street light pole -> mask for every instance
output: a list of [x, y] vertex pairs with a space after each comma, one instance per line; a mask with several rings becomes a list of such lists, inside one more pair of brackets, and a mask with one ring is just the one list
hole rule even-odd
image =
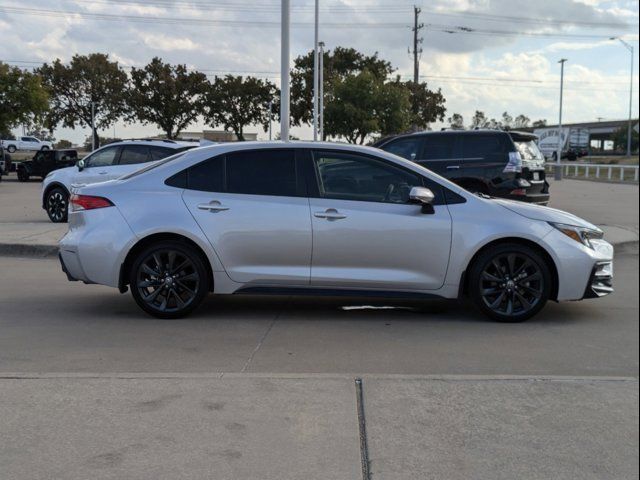
[[319, 76], [319, 62], [318, 47], [319, 25], [319, 0], [315, 0], [315, 18], [314, 41], [314, 64], [313, 79], [314, 83], [313, 88], [313, 137], [314, 141], [318, 141], [318, 120]]
[[96, 149], [95, 134], [95, 122], [94, 118], [95, 114], [95, 104], [92, 100], [91, 105], [91, 126], [92, 146], [92, 151]]
[[562, 169], [560, 164], [561, 162], [562, 152], [564, 144], [562, 136], [562, 124], [563, 102], [563, 93], [564, 71], [564, 64], [568, 60], [563, 58], [558, 63], [562, 64], [561, 65], [560, 98], [559, 107], [558, 142], [558, 146], [556, 154], [556, 167], [554, 177], [557, 181], [562, 180]]
[[319, 86], [318, 90], [319, 104], [319, 137], [321, 141], [324, 141], [324, 98], [324, 87], [323, 83], [324, 75], [324, 42], [319, 42]]
[[269, 102], [268, 106], [269, 112], [269, 141], [273, 140], [272, 139], [272, 122], [273, 112], [272, 114], [273, 99], [270, 99]]
[[632, 125], [632, 109], [633, 105], [632, 100], [632, 95], [634, 83], [633, 79], [634, 69], [634, 47], [619, 37], [611, 37], [610, 40], [618, 40], [630, 53], [630, 78], [629, 101], [628, 128], [627, 137], [627, 156], [631, 156]]
[[281, 141], [289, 141], [290, 105], [290, 75], [289, 66], [290, 62], [289, 58], [290, 52], [289, 38], [290, 28], [290, 0], [282, 0], [281, 5], [281, 100], [280, 104], [281, 130]]

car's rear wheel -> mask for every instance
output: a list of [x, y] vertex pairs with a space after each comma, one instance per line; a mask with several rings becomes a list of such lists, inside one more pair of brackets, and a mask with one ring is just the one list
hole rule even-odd
[[532, 317], [542, 309], [550, 297], [552, 278], [549, 267], [543, 257], [535, 250], [524, 245], [516, 244], [502, 244], [488, 249], [480, 254], [470, 269], [469, 282], [469, 292], [473, 301], [484, 314], [493, 319], [502, 322], [520, 322]]
[[155, 317], [169, 319], [184, 317], [197, 307], [205, 297], [209, 289], [209, 280], [206, 267], [202, 256], [191, 248], [179, 242], [166, 241], [153, 245], [143, 251], [136, 257], [130, 270], [129, 281], [132, 294], [137, 304], [146, 312]]
[[49, 147], [45, 145], [46, 146], [42, 146], [41, 149], [43, 151], [49, 150], [51, 148]]
[[48, 192], [45, 199], [45, 205], [47, 213], [51, 221], [55, 223], [62, 223], [67, 222], [68, 216], [68, 194], [62, 187], [55, 187]]
[[29, 180], [29, 175], [25, 170], [24, 168], [20, 168], [19, 170], [18, 168], [17, 174], [18, 180], [21, 182], [25, 182]]

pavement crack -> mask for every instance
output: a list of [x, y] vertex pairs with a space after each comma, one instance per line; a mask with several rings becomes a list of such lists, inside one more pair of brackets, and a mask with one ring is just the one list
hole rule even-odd
[[359, 377], [355, 379], [357, 412], [359, 429], [360, 450], [361, 458], [362, 480], [371, 480], [370, 462], [366, 426], [366, 421], [364, 405], [364, 398], [363, 381]]
[[246, 361], [240, 372], [245, 373], [252, 362], [255, 356], [260, 349], [270, 332], [280, 316], [282, 312], [279, 312], [270, 323], [254, 349]]

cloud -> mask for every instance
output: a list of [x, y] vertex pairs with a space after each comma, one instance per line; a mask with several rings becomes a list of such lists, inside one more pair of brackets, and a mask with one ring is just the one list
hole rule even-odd
[[159, 50], [169, 52], [186, 50], [191, 51], [201, 49], [202, 46], [187, 37], [172, 37], [161, 33], [155, 34], [145, 33], [141, 33], [140, 36], [143, 40], [145, 45], [155, 50]]

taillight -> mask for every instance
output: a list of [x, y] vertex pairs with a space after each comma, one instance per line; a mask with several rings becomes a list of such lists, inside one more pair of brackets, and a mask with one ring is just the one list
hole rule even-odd
[[70, 207], [71, 211], [91, 210], [113, 206], [112, 202], [106, 198], [97, 196], [81, 195], [72, 194], [70, 198]]
[[510, 192], [511, 195], [522, 196], [526, 196], [526, 190], [524, 189], [515, 189]]

